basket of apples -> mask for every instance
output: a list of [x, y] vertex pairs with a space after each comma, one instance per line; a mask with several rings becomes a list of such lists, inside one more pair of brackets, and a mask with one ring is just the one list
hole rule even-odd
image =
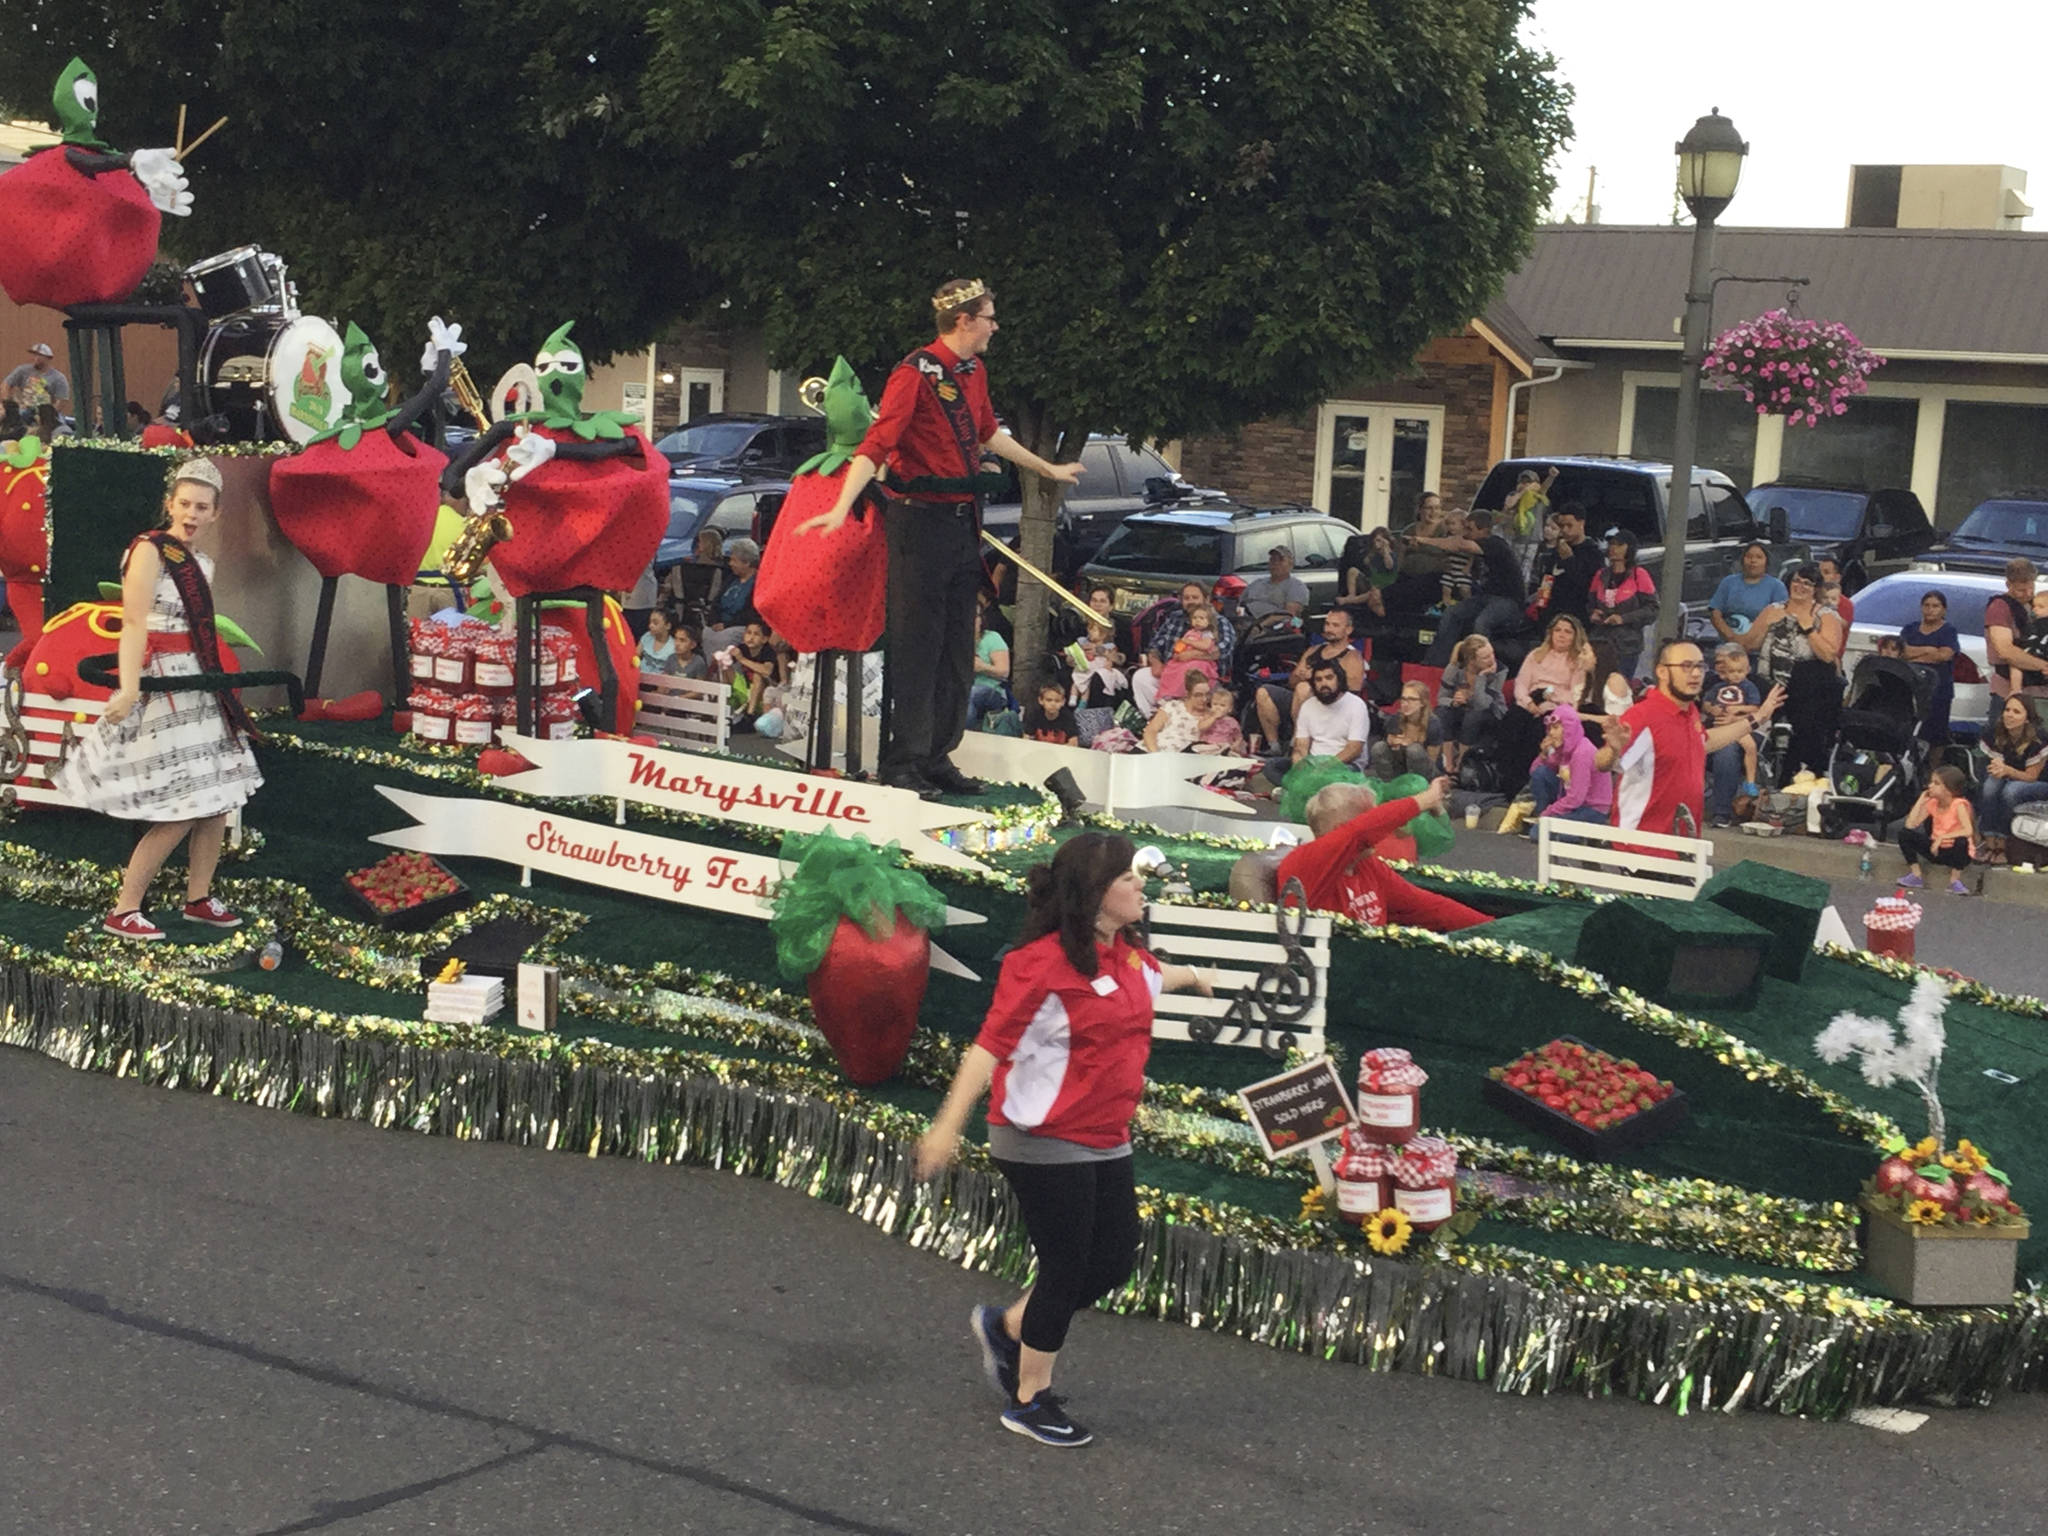
[[425, 853], [396, 852], [368, 867], [351, 871], [344, 877], [347, 893], [373, 921], [390, 930], [407, 931], [428, 928], [448, 914], [470, 904], [475, 897], [443, 864]]
[[2012, 1197], [2007, 1178], [1967, 1137], [1945, 1149], [1932, 1134], [1910, 1147], [1900, 1135], [1883, 1144], [1886, 1156], [1864, 1188], [1861, 1202], [1866, 1215], [1866, 1271], [1874, 1289], [1912, 1305], [1988, 1306], [2009, 1303], [2014, 1295], [2017, 1248], [2031, 1233], [2024, 1209]]
[[1562, 1036], [1525, 1053], [1507, 1066], [1491, 1068], [1481, 1096], [1516, 1118], [1553, 1137], [1581, 1155], [1601, 1157], [1621, 1148], [1636, 1146], [1667, 1133], [1686, 1118], [1688, 1109], [1684, 1093], [1631, 1060], [1617, 1058], [1572, 1036]]

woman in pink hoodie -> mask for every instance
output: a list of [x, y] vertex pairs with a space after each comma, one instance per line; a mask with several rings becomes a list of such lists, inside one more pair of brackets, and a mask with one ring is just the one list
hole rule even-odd
[[1532, 762], [1530, 784], [1538, 815], [1604, 825], [1610, 822], [1613, 797], [1613, 775], [1596, 767], [1597, 748], [1587, 739], [1578, 711], [1569, 705], [1558, 705], [1549, 716], [1541, 754]]

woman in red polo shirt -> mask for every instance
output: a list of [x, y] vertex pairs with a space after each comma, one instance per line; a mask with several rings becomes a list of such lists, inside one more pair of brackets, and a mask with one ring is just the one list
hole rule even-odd
[[1120, 836], [1085, 832], [1028, 875], [1028, 915], [1018, 944], [1004, 959], [993, 1003], [931, 1128], [917, 1145], [917, 1175], [930, 1178], [952, 1160], [970, 1109], [992, 1087], [988, 1118], [991, 1157], [1010, 1184], [1036, 1251], [1039, 1268], [1032, 1288], [1009, 1307], [978, 1307], [970, 1320], [990, 1380], [1005, 1398], [1004, 1427], [1056, 1447], [1080, 1447], [1093, 1437], [1067, 1417], [1049, 1382], [1073, 1315], [1121, 1286], [1130, 1275], [1140, 1235], [1128, 1128], [1143, 1088], [1155, 997], [1163, 990], [1211, 991], [1207, 979], [1189, 967], [1163, 965], [1134, 941], [1145, 898], [1131, 843]]

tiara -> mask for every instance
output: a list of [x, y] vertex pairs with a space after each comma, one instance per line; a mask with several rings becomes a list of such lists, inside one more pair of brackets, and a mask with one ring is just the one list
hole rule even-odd
[[932, 302], [935, 312], [944, 312], [979, 300], [989, 294], [984, 280], [974, 279], [963, 284], [948, 287], [933, 298]]

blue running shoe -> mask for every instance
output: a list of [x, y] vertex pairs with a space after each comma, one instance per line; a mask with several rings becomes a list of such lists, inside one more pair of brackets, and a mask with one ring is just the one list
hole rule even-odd
[[1004, 1322], [1004, 1309], [994, 1306], [978, 1306], [970, 1316], [971, 1331], [980, 1349], [985, 1373], [990, 1383], [1006, 1404], [1015, 1403], [1021, 1345], [1008, 1337]]
[[1085, 1446], [1092, 1441], [1092, 1434], [1069, 1419], [1062, 1408], [1064, 1400], [1046, 1389], [1041, 1391], [1027, 1404], [1014, 1404], [1003, 1413], [1002, 1422], [1007, 1429], [1032, 1438], [1045, 1445], [1066, 1448]]

